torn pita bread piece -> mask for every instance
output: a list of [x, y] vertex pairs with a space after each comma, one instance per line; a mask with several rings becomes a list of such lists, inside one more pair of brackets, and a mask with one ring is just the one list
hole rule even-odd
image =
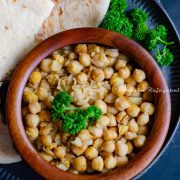
[[37, 35], [41, 28], [44, 21], [50, 14], [55, 4], [50, 0], [35, 0], [37, 1], [29, 0], [0, 0], [0, 37], [1, 41], [0, 60], [0, 82], [10, 73], [10, 71], [14, 69], [23, 56], [29, 52], [35, 45], [35, 35]]
[[36, 38], [38, 42], [39, 42], [45, 39], [50, 36], [62, 31], [74, 28], [83, 27], [96, 27], [100, 24], [104, 17], [108, 9], [110, 2], [110, 0], [56, 0], [57, 3], [53, 9], [53, 10], [50, 16], [44, 23], [42, 28], [40, 32]]
[[8, 164], [17, 162], [21, 161], [21, 157], [20, 156], [16, 151], [13, 146], [11, 138], [9, 134], [8, 128], [4, 123], [3, 125], [1, 114], [0, 117], [0, 164]]

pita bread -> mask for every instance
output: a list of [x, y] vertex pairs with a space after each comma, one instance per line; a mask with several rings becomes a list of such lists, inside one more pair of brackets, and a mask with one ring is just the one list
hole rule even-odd
[[21, 58], [30, 51], [30, 50], [35, 44], [34, 38], [40, 30], [45, 19], [50, 15], [51, 11], [55, 4], [50, 0], [35, 0], [37, 1], [29, 0], [0, 0], [0, 37], [1, 41], [0, 60], [0, 81], [2, 81], [4, 77], [6, 77], [10, 70], [13, 70]]
[[40, 41], [50, 36], [62, 31], [74, 28], [83, 27], [96, 27], [100, 24], [104, 17], [108, 9], [110, 2], [110, 0], [55, 0], [58, 2], [57, 3], [52, 12], [50, 16], [44, 23], [40, 33], [39, 33], [37, 37], [37, 41]]
[[19, 154], [17, 153], [13, 147], [11, 139], [9, 133], [8, 128], [4, 123], [3, 125], [1, 114], [0, 116], [0, 164], [7, 164], [15, 162], [17, 162], [21, 161], [21, 158]]

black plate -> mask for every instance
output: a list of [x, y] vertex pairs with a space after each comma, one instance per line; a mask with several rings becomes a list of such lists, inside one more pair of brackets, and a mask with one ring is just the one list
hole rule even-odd
[[[175, 62], [170, 66], [172, 67], [162, 68], [162, 70], [167, 80], [170, 89], [178, 89], [180, 86], [180, 39], [174, 25], [168, 15], [165, 11], [160, 2], [161, 1], [149, 0], [128, 0], [130, 9], [135, 7], [139, 7], [143, 9], [147, 12], [148, 12], [150, 17], [149, 24], [149, 25], [153, 27], [157, 24], [164, 24], [169, 30], [169, 41], [174, 41], [175, 43], [173, 48], [172, 46], [172, 51], [175, 57]], [[37, 179], [43, 179], [38, 175], [23, 161], [22, 162], [16, 163], [9, 165], [0, 165], [0, 180], [19, 180], [24, 179], [28, 180]], [[140, 178], [144, 173], [156, 163], [161, 156], [166, 150], [176, 131], [177, 127], [179, 123], [179, 118], [180, 110], [176, 107], [180, 107], [180, 97], [179, 93], [173, 93], [175, 92], [171, 93], [172, 107], [172, 115], [170, 127], [169, 132], [163, 147], [161, 151], [151, 165], [150, 165], [140, 174], [134, 179], [136, 179]]]

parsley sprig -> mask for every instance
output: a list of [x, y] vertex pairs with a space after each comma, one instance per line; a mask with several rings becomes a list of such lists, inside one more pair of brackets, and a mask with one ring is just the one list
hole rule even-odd
[[82, 109], [78, 107], [71, 107], [70, 105], [73, 100], [71, 96], [66, 92], [62, 91], [60, 91], [55, 97], [53, 100], [52, 104], [52, 108], [51, 112], [52, 118], [54, 121], [62, 121], [62, 126], [64, 131], [70, 134], [76, 134], [87, 127], [88, 123], [92, 123], [96, 121], [101, 117], [102, 113], [100, 109], [98, 107], [94, 106], [89, 106], [88, 108], [84, 109]]

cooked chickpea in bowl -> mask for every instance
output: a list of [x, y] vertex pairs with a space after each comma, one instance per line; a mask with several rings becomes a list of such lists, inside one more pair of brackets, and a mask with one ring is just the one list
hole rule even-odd
[[[27, 136], [42, 158], [58, 168], [76, 174], [84, 174], [103, 173], [125, 164], [145, 145], [155, 109], [153, 102], [153, 95], [147, 91], [150, 85], [143, 70], [135, 66], [127, 56], [115, 49], [93, 44], [79, 44], [74, 46], [70, 46], [60, 49], [41, 61], [39, 65], [31, 74], [24, 90], [23, 94], [22, 115]], [[62, 107], [57, 100], [61, 97], [64, 102]], [[94, 119], [86, 112], [94, 113]]]

